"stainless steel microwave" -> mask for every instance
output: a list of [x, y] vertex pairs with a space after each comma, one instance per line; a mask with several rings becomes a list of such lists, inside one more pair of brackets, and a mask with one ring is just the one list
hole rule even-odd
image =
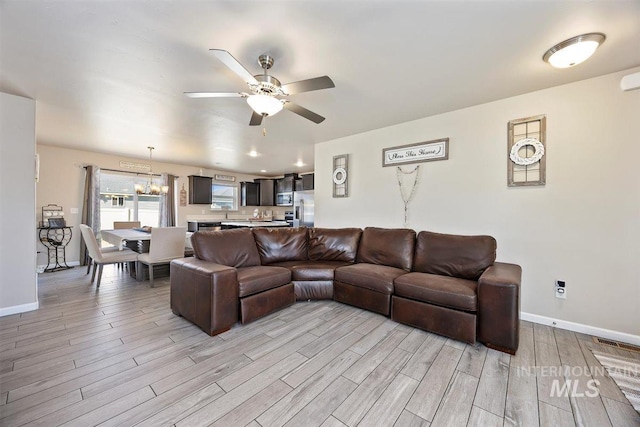
[[277, 193], [276, 196], [276, 206], [293, 206], [293, 193], [291, 192], [286, 192], [284, 193]]

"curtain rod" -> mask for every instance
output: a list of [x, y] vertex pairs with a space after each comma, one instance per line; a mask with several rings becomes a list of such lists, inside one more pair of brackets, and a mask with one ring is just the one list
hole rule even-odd
[[[148, 176], [149, 174], [150, 173], [140, 172], [136, 172], [130, 171], [105, 168], [98, 167], [100, 170], [116, 172], [123, 173], [134, 174], [140, 176], [140, 175], [144, 176]], [[154, 176], [161, 177], [161, 174], [152, 173], [151, 175]], [[89, 166], [87, 165], [86, 165], [82, 167], [85, 169]], [[175, 175], [174, 175], [176, 179], [180, 177], [176, 175]]]

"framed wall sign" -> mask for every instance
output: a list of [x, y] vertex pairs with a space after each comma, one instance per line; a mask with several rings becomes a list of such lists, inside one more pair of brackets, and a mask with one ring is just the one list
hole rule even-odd
[[428, 141], [383, 149], [382, 156], [382, 167], [396, 166], [404, 164], [425, 162], [441, 160], [447, 160], [449, 153], [449, 138], [443, 138], [441, 139]]
[[537, 116], [509, 121], [508, 126], [507, 168], [508, 176], [508, 186], [536, 186], [545, 185], [546, 181], [546, 114]]
[[151, 165], [149, 164], [145, 164], [127, 161], [120, 161], [119, 164], [120, 168], [134, 170], [139, 171], [150, 172], [151, 170]]
[[236, 181], [236, 176], [226, 175], [215, 174], [213, 178], [217, 181], [221, 181], [234, 182]]

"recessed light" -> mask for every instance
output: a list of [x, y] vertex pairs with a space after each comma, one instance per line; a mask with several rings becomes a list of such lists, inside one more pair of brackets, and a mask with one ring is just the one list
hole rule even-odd
[[580, 64], [594, 54], [595, 50], [605, 41], [606, 37], [603, 33], [589, 33], [573, 37], [555, 45], [546, 52], [543, 56], [544, 61], [557, 68], [568, 68]]
[[300, 167], [306, 166], [305, 165], [302, 160], [298, 160], [295, 164], [295, 166]]
[[266, 173], [267, 171], [263, 169], [259, 171], [262, 173]]
[[257, 151], [253, 150], [249, 152], [248, 155], [252, 157], [257, 157], [259, 153]]

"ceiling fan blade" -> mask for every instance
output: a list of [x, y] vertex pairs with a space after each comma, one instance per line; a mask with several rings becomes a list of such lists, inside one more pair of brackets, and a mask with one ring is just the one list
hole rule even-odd
[[229, 53], [228, 51], [219, 49], [210, 49], [211, 52], [230, 69], [243, 79], [246, 83], [251, 84], [256, 84], [258, 83], [254, 76]]
[[284, 102], [284, 108], [305, 118], [312, 121], [317, 124], [324, 122], [325, 118], [309, 110], [294, 103], [290, 102]]
[[184, 92], [184, 95], [191, 98], [206, 98], [229, 97], [244, 97], [248, 96], [247, 94], [238, 92], [232, 92], [228, 93], [222, 92]]
[[327, 76], [320, 77], [304, 80], [283, 85], [282, 88], [283, 91], [288, 94], [292, 94], [312, 91], [331, 88], [335, 88], [335, 85], [331, 79]]
[[253, 111], [249, 125], [252, 126], [257, 126], [261, 125], [263, 119], [263, 115], [260, 114], [254, 111]]

